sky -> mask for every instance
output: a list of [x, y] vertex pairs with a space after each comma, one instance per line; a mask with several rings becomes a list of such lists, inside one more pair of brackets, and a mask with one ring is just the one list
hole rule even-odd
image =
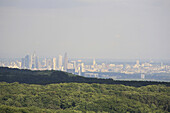
[[170, 59], [170, 0], [0, 0], [0, 58], [14, 58], [23, 57], [27, 54], [31, 54], [35, 51], [38, 56], [47, 57], [55, 57], [60, 54], [64, 55], [67, 51], [68, 57], [75, 58], [101, 58], [124, 59]]

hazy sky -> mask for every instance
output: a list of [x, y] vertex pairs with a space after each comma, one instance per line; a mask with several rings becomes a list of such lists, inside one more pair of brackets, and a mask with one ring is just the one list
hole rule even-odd
[[170, 59], [170, 0], [0, 0], [0, 58], [11, 57], [24, 57], [28, 53], [32, 53], [36, 50], [37, 55], [40, 56], [54, 57], [67, 52], [69, 57], [88, 57], [122, 59]]

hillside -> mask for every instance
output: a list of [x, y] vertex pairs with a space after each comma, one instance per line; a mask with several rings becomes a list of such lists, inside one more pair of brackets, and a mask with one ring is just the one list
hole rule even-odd
[[60, 71], [48, 70], [40, 71], [36, 71], [20, 69], [15, 69], [4, 67], [0, 67], [0, 82], [6, 82], [10, 83], [15, 82], [31, 84], [36, 84], [43, 85], [55, 83], [68, 83], [72, 82], [81, 83], [92, 83], [109, 84], [121, 84], [129, 86], [133, 86], [137, 87], [149, 85], [154, 85], [163, 84], [167, 86], [170, 86], [170, 82], [160, 82], [142, 81], [121, 81], [109, 79], [105, 79], [89, 78], [81, 77], [83, 76], [73, 75], [73, 74]]
[[138, 113], [166, 113], [170, 112], [170, 87], [162, 85], [151, 85], [139, 87], [126, 86], [122, 85], [97, 84], [96, 83], [92, 84], [82, 83], [61, 83], [57, 84], [39, 85], [28, 84], [10, 83], [0, 82], [0, 112], [3, 113], [36, 113], [34, 112], [41, 113], [82, 113]]
[[90, 113], [145, 113], [149, 112], [160, 113], [166, 113], [170, 112], [170, 83], [166, 82], [159, 82], [137, 81], [116, 81], [111, 79], [107, 79], [87, 78], [80, 76], [64, 72], [51, 70], [39, 71], [25, 70], [5, 68], [6, 67], [0, 67], [0, 113], [41, 113]]

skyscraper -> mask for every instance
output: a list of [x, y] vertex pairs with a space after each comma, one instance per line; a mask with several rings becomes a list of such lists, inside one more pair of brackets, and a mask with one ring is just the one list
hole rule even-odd
[[36, 69], [39, 69], [39, 57], [37, 56], [36, 55], [35, 64]]
[[25, 58], [22, 58], [21, 65], [22, 68], [31, 69], [39, 69], [40, 66], [39, 57], [35, 55], [35, 53], [32, 55], [26, 55]]
[[25, 58], [22, 58], [21, 61], [21, 68], [25, 68]]
[[32, 68], [31, 67], [31, 56], [30, 55], [26, 55], [25, 58], [25, 67], [28, 69]]
[[55, 70], [56, 68], [56, 58], [53, 58], [52, 61], [52, 69]]
[[47, 69], [51, 70], [52, 68], [52, 59], [47, 59], [46, 63]]
[[46, 67], [47, 66], [47, 62], [46, 58], [44, 58], [43, 63], [43, 67]]
[[71, 62], [73, 65], [74, 73], [77, 72], [77, 68], [76, 61], [71, 61]]
[[94, 58], [93, 60], [93, 66], [97, 65], [96, 64], [96, 62]]
[[62, 70], [62, 57], [63, 56], [59, 55], [58, 60], [58, 69], [61, 70]]
[[81, 73], [84, 72], [85, 72], [84, 65], [84, 63], [81, 63], [81, 67], [80, 65], [81, 69]]
[[40, 57], [36, 56], [35, 52], [34, 52], [30, 59], [31, 64], [31, 68], [34, 69], [39, 69], [40, 65], [39, 58]]
[[35, 53], [33, 53], [32, 58], [32, 69], [35, 69], [36, 67], [36, 57]]
[[67, 71], [68, 61], [67, 53], [65, 53], [64, 58], [64, 71]]
[[81, 75], [81, 67], [82, 66], [78, 67], [78, 75]]

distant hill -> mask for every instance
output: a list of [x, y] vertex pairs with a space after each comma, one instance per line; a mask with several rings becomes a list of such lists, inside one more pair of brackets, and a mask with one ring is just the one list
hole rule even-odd
[[74, 75], [70, 73], [60, 71], [50, 70], [39, 71], [39, 70], [34, 71], [25, 69], [17, 69], [4, 67], [0, 67], [0, 82], [6, 82], [10, 83], [15, 82], [31, 84], [37, 84], [44, 85], [54, 83], [68, 83], [72, 82], [79, 83], [92, 83], [109, 84], [123, 84], [123, 85], [139, 87], [141, 86], [152, 85], [163, 84], [167, 86], [170, 86], [170, 82], [160, 82], [142, 81], [121, 81], [110, 79], [104, 79], [92, 78], [88, 78], [76, 75]]

